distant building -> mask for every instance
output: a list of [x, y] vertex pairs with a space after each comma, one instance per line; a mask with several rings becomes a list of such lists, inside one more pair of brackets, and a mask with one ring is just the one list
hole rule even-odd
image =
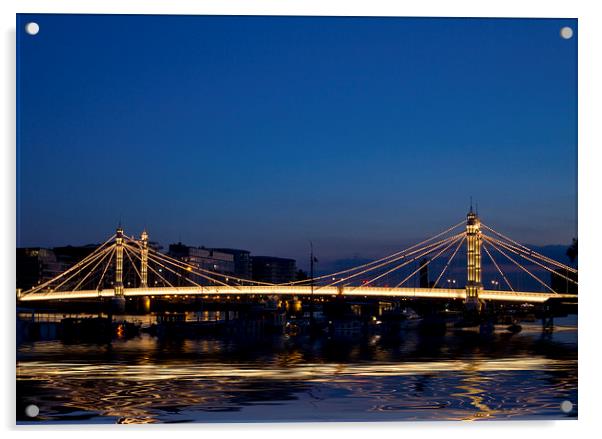
[[50, 249], [40, 248], [17, 248], [16, 253], [16, 287], [23, 290], [27, 290], [37, 285], [55, 277], [67, 267], [59, 261], [58, 261], [54, 251]]
[[159, 243], [155, 241], [149, 241], [148, 244], [149, 249], [153, 250], [157, 252], [161, 252], [162, 249], [163, 251], [163, 246]]
[[[294, 281], [308, 276], [296, 268], [296, 261], [292, 259], [264, 256], [251, 256], [250, 251], [238, 249], [194, 247], [180, 243], [169, 245], [167, 255], [189, 265], [190, 269], [183, 265], [178, 267], [161, 260], [155, 256], [149, 258], [148, 285], [152, 287], [165, 286], [192, 286], [192, 282], [202, 285], [213, 283], [206, 277], [213, 277], [225, 283], [229, 283], [228, 276], [273, 283], [282, 283]], [[49, 249], [41, 248], [17, 248], [17, 288], [26, 290], [54, 278], [90, 255], [100, 246], [98, 243], [81, 246], [66, 246]], [[62, 285], [62, 289], [74, 288], [83, 289], [109, 289], [114, 287], [115, 275], [115, 258], [109, 253], [91, 260], [84, 270], [76, 270], [64, 279], [69, 281]], [[123, 258], [123, 284], [126, 289], [140, 286], [140, 258], [135, 251], [124, 249]], [[162, 248], [157, 242], [150, 242], [149, 247], [158, 253]], [[225, 276], [213, 276], [203, 270], [219, 273]]]
[[[43, 248], [18, 248], [16, 265], [17, 275], [17, 287], [26, 290], [36, 285], [40, 284], [57, 276], [84, 259], [98, 248], [100, 244], [91, 244], [82, 246], [73, 246], [55, 247], [51, 249]], [[84, 273], [74, 272], [73, 274], [64, 278], [63, 288], [67, 289], [76, 285], [83, 289], [90, 288], [97, 288], [100, 276], [99, 272], [86, 277]], [[112, 278], [113, 267], [108, 267], [104, 281], [100, 287], [107, 286]], [[94, 267], [96, 262], [102, 262], [99, 260], [91, 263], [90, 267]]]
[[250, 252], [246, 250], [223, 248], [214, 248], [211, 250], [218, 252], [232, 255], [234, 258], [234, 275], [241, 278], [246, 279], [252, 279], [252, 266]]
[[54, 247], [52, 250], [56, 256], [57, 260], [70, 267], [83, 259], [89, 255], [97, 249], [101, 244], [89, 244], [82, 246], [72, 246]]
[[[227, 275], [234, 275], [235, 270], [234, 255], [212, 249], [208, 249], [203, 247], [193, 247], [185, 245], [181, 243], [170, 244], [169, 248], [168, 255], [189, 265], [194, 268], [197, 268], [202, 275], [208, 275], [200, 270], [207, 270]], [[166, 273], [166, 278], [171, 279], [170, 283], [174, 285], [191, 285], [185, 280], [187, 278], [198, 284], [207, 284], [211, 282], [203, 276], [196, 274], [184, 269], [180, 269], [178, 274], [172, 273]], [[219, 280], [224, 281], [224, 277], [220, 277]]]
[[[83, 283], [78, 287], [81, 289], [108, 289], [113, 288], [115, 276], [115, 268], [114, 257], [109, 264], [110, 257], [108, 256], [104, 259], [100, 259], [91, 264], [88, 268], [90, 269], [95, 268], [91, 275], [85, 278]], [[63, 266], [63, 270], [67, 269], [81, 261], [100, 247], [100, 244], [88, 244], [81, 246], [72, 246], [54, 247], [53, 250], [57, 259]], [[125, 287], [134, 287], [138, 286], [140, 281], [135, 269], [132, 267], [132, 263], [137, 264], [139, 269], [139, 261], [133, 256], [128, 257], [124, 254], [123, 269], [123, 282]], [[74, 276], [72, 281], [64, 285], [65, 288], [74, 287], [81, 279], [84, 274]]]
[[284, 283], [296, 280], [297, 269], [296, 266], [296, 261], [293, 259], [264, 256], [251, 256], [253, 280], [272, 283]]
[[577, 274], [569, 271], [563, 268], [557, 268], [551, 275], [551, 283], [550, 287], [557, 293], [570, 294], [578, 294], [578, 286], [574, 283], [565, 278], [573, 279], [577, 283]]

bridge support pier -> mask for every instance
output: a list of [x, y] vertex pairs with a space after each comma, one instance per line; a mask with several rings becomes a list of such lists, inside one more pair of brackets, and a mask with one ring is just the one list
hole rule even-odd
[[111, 298], [110, 305], [110, 312], [111, 314], [118, 313], [116, 314], [121, 314], [125, 312], [126, 300], [124, 296], [120, 296], [116, 296]]
[[554, 314], [551, 306], [549, 303], [545, 303], [543, 308], [542, 321], [542, 331], [545, 333], [549, 333], [553, 332], [554, 328]]

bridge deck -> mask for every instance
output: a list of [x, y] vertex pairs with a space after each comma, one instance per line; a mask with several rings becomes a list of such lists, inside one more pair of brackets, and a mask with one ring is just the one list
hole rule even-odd
[[[304, 296], [312, 295], [311, 286], [208, 286], [206, 287], [161, 287], [124, 289], [124, 295], [128, 297], [149, 296], [180, 296], [185, 295], [230, 296], [255, 295]], [[315, 286], [313, 295], [317, 297], [327, 296], [364, 297], [446, 299], [466, 299], [466, 289], [454, 289], [438, 288], [434, 289], [422, 288], [349, 287], [323, 287]], [[577, 299], [575, 295], [533, 292], [518, 292], [495, 290], [484, 290], [479, 293], [479, 298], [483, 300], [500, 301], [511, 301], [529, 303], [541, 303], [551, 298]], [[40, 292], [19, 297], [20, 301], [68, 300], [87, 299], [116, 296], [113, 290], [84, 290], [62, 292], [56, 291]]]

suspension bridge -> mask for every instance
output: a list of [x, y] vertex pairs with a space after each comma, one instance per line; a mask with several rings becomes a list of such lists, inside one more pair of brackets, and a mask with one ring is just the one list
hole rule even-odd
[[[277, 284], [246, 279], [203, 268], [198, 264], [162, 253], [150, 247], [148, 234], [145, 230], [139, 238], [126, 235], [121, 227], [106, 241], [83, 259], [55, 277], [25, 291], [17, 291], [18, 300], [23, 302], [138, 297], [156, 297], [201, 296], [205, 297], [278, 296], [408, 298], [431, 299], [459, 299], [465, 301], [467, 307], [480, 309], [482, 303], [489, 301], [529, 303], [543, 303], [551, 299], [564, 299], [576, 301], [577, 295], [557, 292], [528, 265], [563, 278], [568, 283], [577, 284], [577, 269], [557, 261], [533, 250], [484, 224], [471, 208], [466, 219], [414, 245], [376, 260], [332, 273], [307, 279]], [[465, 274], [465, 288], [452, 288], [443, 285], [444, 277], [463, 245], [466, 253]], [[510, 281], [499, 258], [525, 274], [542, 287], [543, 291], [519, 291]], [[408, 286], [410, 281], [436, 260], [444, 261], [443, 267], [433, 283], [427, 287], [418, 288]], [[497, 289], [485, 289], [482, 280], [484, 255], [503, 281], [496, 284]], [[124, 285], [124, 272], [126, 268], [135, 274], [135, 285]]]

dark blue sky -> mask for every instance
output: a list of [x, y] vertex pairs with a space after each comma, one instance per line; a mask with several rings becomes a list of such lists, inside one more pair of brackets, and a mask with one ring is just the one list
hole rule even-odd
[[[194, 245], [247, 248], [254, 253], [304, 258], [311, 238], [323, 260], [378, 256], [434, 233], [464, 218], [472, 194], [483, 221], [523, 242], [539, 245], [566, 244], [576, 235], [577, 99], [577, 21], [569, 19], [447, 19], [34, 15], [18, 15], [18, 246], [44, 246], [98, 242], [112, 233], [120, 218], [127, 232], [137, 235], [146, 225], [152, 238], [164, 244], [179, 240]], [[36, 20], [41, 30], [35, 37], [25, 34], [24, 24]], [[560, 28], [569, 25], [576, 33], [570, 41], [560, 38]]]

